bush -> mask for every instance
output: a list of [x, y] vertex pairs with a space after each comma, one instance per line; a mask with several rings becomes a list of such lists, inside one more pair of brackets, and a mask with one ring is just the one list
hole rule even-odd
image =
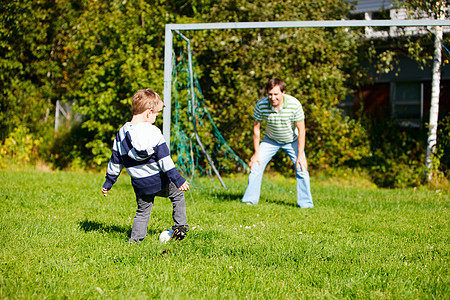
[[[307, 129], [305, 151], [308, 162], [309, 170], [322, 171], [337, 168], [357, 168], [361, 161], [371, 156], [370, 146], [368, 141], [368, 137], [365, 129], [359, 121], [343, 116], [342, 112], [336, 107], [324, 108], [318, 104], [312, 105], [306, 121]], [[272, 164], [276, 170], [285, 175], [292, 174], [293, 166], [288, 156], [279, 152], [272, 161]]]
[[449, 173], [450, 167], [450, 115], [448, 115], [439, 122], [437, 136], [437, 147], [436, 152], [440, 159], [438, 170], [444, 173], [446, 177], [450, 176], [450, 171]]
[[426, 134], [424, 130], [410, 129], [400, 128], [395, 121], [387, 119], [377, 118], [378, 119], [365, 120], [366, 127], [370, 133], [369, 137], [370, 139], [372, 156], [366, 160], [364, 164], [368, 171], [374, 183], [381, 187], [392, 188], [417, 186], [422, 184], [424, 180], [426, 146], [424, 142], [426, 139]]
[[80, 125], [76, 125], [68, 130], [59, 132], [51, 149], [51, 153], [49, 161], [58, 169], [88, 169], [97, 168], [94, 162], [96, 157], [91, 150], [86, 147], [94, 134]]
[[383, 153], [380, 151], [374, 155], [374, 161], [379, 162], [379, 164], [371, 166], [369, 170], [372, 179], [375, 184], [380, 187], [391, 188], [399, 188], [420, 186], [424, 180], [425, 165], [420, 161], [409, 159], [407, 155], [393, 158], [385, 158]]
[[42, 144], [43, 138], [38, 138], [31, 134], [29, 129], [22, 125], [13, 130], [5, 140], [3, 143], [0, 143], [0, 167], [5, 168], [11, 161], [15, 164], [27, 164], [36, 161], [38, 158], [38, 147]]

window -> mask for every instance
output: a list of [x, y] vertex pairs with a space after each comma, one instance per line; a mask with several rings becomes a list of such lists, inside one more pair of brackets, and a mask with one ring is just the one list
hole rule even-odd
[[410, 127], [420, 127], [422, 123], [423, 111], [423, 84], [419, 82], [392, 82], [391, 97], [392, 117], [397, 120], [401, 126]]

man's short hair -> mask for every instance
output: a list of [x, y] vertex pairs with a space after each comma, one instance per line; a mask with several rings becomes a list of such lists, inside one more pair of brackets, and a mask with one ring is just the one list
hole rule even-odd
[[267, 91], [268, 91], [272, 90], [275, 86], [279, 86], [279, 87], [282, 93], [283, 92], [285, 91], [285, 82], [283, 80], [276, 78], [272, 78], [267, 82], [266, 87]]
[[150, 89], [146, 89], [138, 90], [132, 99], [132, 114], [137, 115], [143, 113], [146, 109], [151, 109], [155, 112], [159, 111], [163, 109], [164, 105], [160, 97], [154, 90], [149, 88]]

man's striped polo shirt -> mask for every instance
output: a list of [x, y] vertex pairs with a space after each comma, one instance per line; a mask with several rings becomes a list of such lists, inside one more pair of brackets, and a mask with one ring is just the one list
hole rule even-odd
[[268, 97], [263, 98], [257, 102], [254, 112], [254, 120], [261, 122], [267, 119], [267, 123], [265, 131], [265, 135], [271, 139], [281, 144], [294, 142], [298, 137], [298, 131], [294, 123], [304, 120], [304, 112], [300, 103], [296, 98], [285, 94], [284, 97], [284, 102], [280, 110], [276, 111], [271, 104]]

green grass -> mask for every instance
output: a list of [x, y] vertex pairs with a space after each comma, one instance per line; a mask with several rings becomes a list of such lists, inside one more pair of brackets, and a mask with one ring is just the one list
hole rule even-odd
[[421, 188], [389, 190], [352, 186], [353, 178], [326, 184], [313, 179], [311, 186], [316, 208], [303, 210], [296, 207], [294, 181], [290, 178], [272, 177], [273, 184], [264, 181], [261, 202], [256, 206], [241, 205], [240, 200], [246, 186], [246, 177], [224, 178], [229, 189], [223, 190], [219, 183], [208, 179], [197, 179], [191, 185], [192, 190], [186, 193], [188, 218], [191, 229], [185, 241], [161, 244], [158, 239], [159, 233], [172, 225], [170, 200], [157, 197], [149, 224], [147, 238], [140, 244], [127, 244], [136, 207], [129, 177], [123, 174], [106, 199], [100, 193], [104, 175], [58, 172], [0, 171], [0, 298], [15, 299], [70, 298], [147, 299], [151, 298], [174, 299], [336, 299], [396, 298], [409, 299], [446, 299], [450, 297], [448, 260], [449, 256], [449, 195]]

